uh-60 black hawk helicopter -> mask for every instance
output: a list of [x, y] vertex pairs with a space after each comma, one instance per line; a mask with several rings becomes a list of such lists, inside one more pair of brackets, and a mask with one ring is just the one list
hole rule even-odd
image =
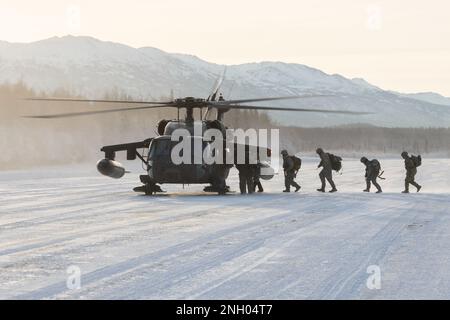
[[[221, 94], [218, 96], [219, 89], [223, 81], [223, 77], [217, 81], [210, 95], [206, 99], [189, 97], [160, 102], [152, 101], [128, 101], [52, 98], [30, 98], [30, 100], [61, 102], [82, 102], [120, 104], [139, 105], [134, 107], [48, 115], [30, 116], [30, 118], [51, 119], [97, 114], [159, 108], [176, 108], [179, 116], [174, 120], [161, 120], [157, 127], [158, 136], [141, 141], [114, 145], [102, 146], [101, 151], [105, 153], [105, 158], [97, 162], [97, 168], [100, 173], [106, 176], [117, 179], [123, 177], [126, 172], [124, 166], [115, 160], [116, 152], [126, 151], [127, 160], [135, 160], [139, 158], [146, 167], [147, 174], [139, 176], [143, 185], [135, 188], [134, 191], [150, 195], [163, 191], [158, 184], [209, 184], [203, 191], [224, 194], [230, 190], [225, 181], [233, 164], [227, 162], [207, 164], [203, 162], [199, 164], [191, 163], [174, 164], [171, 158], [171, 150], [178, 141], [172, 141], [172, 134], [178, 129], [185, 129], [189, 131], [191, 140], [201, 140], [202, 149], [208, 148], [211, 141], [204, 138], [203, 133], [208, 129], [219, 129], [223, 134], [224, 138], [223, 157], [230, 150], [229, 145], [234, 144], [232, 150], [238, 150], [236, 141], [226, 141], [226, 127], [224, 123], [224, 114], [234, 109], [287, 111], [298, 112], [310, 112], [358, 115], [367, 114], [360, 112], [298, 108], [274, 107], [247, 105], [241, 105], [247, 103], [305, 98], [322, 97], [327, 95], [310, 95], [232, 100], [224, 100]], [[244, 161], [249, 161], [248, 153], [253, 152], [257, 154], [257, 161], [267, 168], [270, 162], [271, 150], [266, 146], [250, 145], [244, 142], [244, 149], [247, 154]], [[200, 124], [202, 133], [196, 136], [193, 129]], [[199, 109], [199, 120], [194, 120], [194, 109]], [[186, 109], [185, 118], [180, 120], [180, 109]], [[260, 177], [264, 179], [270, 179], [274, 175], [269, 173]], [[217, 111], [215, 119], [208, 119], [213, 110]], [[147, 154], [138, 152], [142, 150], [148, 150]], [[265, 155], [264, 160], [260, 155]]]

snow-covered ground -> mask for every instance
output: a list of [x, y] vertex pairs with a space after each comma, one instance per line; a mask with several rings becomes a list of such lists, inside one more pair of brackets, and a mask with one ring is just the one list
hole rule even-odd
[[[300, 193], [282, 194], [282, 176], [263, 184], [267, 192], [250, 196], [234, 194], [223, 196], [201, 194], [202, 186], [162, 186], [170, 192], [153, 198], [132, 193], [131, 188], [137, 185], [139, 171], [135, 170], [121, 180], [113, 180], [96, 174], [94, 166], [64, 167], [0, 173], [0, 298], [55, 299], [163, 299], [168, 298], [219, 299], [311, 299], [381, 299], [450, 298], [450, 159], [425, 159], [416, 179], [425, 186], [422, 193], [400, 194], [403, 186], [403, 165], [400, 158], [382, 161], [388, 180], [382, 181], [385, 194], [367, 194], [360, 192], [364, 187], [362, 164], [355, 160], [346, 160], [343, 175], [335, 177], [340, 192], [333, 194], [319, 194], [315, 190], [318, 186], [316, 160], [307, 160], [298, 179], [303, 187]], [[78, 267], [81, 272], [81, 289], [67, 289], [67, 280]], [[368, 274], [367, 269], [380, 271], [381, 289], [368, 289], [366, 280], [379, 274]], [[237, 190], [237, 178], [234, 170], [228, 183]]]

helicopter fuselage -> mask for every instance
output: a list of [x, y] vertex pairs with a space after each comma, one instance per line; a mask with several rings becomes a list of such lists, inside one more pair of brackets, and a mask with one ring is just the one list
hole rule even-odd
[[[150, 144], [147, 161], [147, 171], [151, 182], [162, 184], [166, 183], [187, 184], [205, 184], [209, 183], [214, 184], [215, 180], [220, 179], [224, 180], [228, 177], [229, 171], [232, 165], [220, 164], [206, 164], [202, 157], [201, 163], [195, 163], [193, 158], [189, 163], [175, 164], [172, 158], [172, 148], [179, 142], [171, 140], [171, 136], [165, 135], [154, 138]], [[193, 149], [196, 141], [202, 145], [202, 153], [208, 146], [208, 142], [205, 142], [201, 136], [191, 136], [192, 142]], [[192, 158], [194, 156], [194, 150], [192, 149]]]

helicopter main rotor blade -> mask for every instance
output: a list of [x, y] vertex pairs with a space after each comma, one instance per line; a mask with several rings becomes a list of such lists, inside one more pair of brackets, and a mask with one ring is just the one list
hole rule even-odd
[[221, 76], [217, 79], [214, 87], [211, 93], [207, 99], [207, 101], [215, 101], [217, 94], [221, 87], [225, 78], [225, 76], [227, 68], [225, 67], [223, 72]]
[[97, 114], [112, 113], [114, 112], [129, 111], [148, 109], [158, 108], [165, 107], [176, 107], [173, 105], [153, 105], [151, 106], [147, 106], [128, 108], [113, 109], [103, 110], [92, 111], [80, 112], [69, 113], [57, 114], [48, 115], [32, 116], [22, 116], [25, 118], [52, 119], [63, 118], [80, 116]]
[[113, 100], [102, 100], [82, 99], [60, 98], [26, 98], [25, 100], [33, 101], [37, 101], [70, 102], [75, 102], [96, 103], [108, 103], [129, 104], [144, 104], [149, 105], [147, 104], [164, 105], [168, 105], [173, 103], [173, 101], [167, 102], [144, 101], [135, 101]]
[[283, 100], [300, 99], [309, 98], [326, 97], [330, 97], [333, 95], [299, 95], [297, 96], [292, 96], [276, 97], [260, 98], [250, 99], [230, 100], [215, 102], [210, 102], [212, 103], [220, 105], [225, 105], [236, 104], [254, 102], [272, 101], [279, 100]]
[[368, 115], [373, 113], [365, 112], [350, 111], [330, 110], [319, 109], [303, 108], [298, 108], [276, 107], [253, 106], [244, 105], [214, 105], [215, 108], [228, 110], [237, 109], [255, 110], [278, 111], [287, 111], [306, 112], [329, 113], [337, 114], [360, 115]]

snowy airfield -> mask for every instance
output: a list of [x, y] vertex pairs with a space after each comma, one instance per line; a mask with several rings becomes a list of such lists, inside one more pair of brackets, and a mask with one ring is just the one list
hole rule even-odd
[[[404, 172], [402, 159], [381, 160], [387, 180], [381, 182], [384, 194], [364, 194], [363, 166], [357, 160], [345, 160], [343, 175], [334, 176], [339, 192], [335, 194], [321, 194], [315, 191], [319, 184], [316, 159], [306, 160], [298, 179], [303, 188], [299, 193], [283, 194], [282, 175], [263, 182], [266, 192], [249, 196], [202, 194], [202, 186], [162, 186], [169, 193], [151, 198], [134, 193], [131, 189], [138, 184], [139, 167], [123, 163], [134, 172], [118, 181], [98, 175], [94, 163], [90, 166], [77, 166], [0, 172], [0, 299], [331, 299], [450, 299], [450, 159], [425, 159], [416, 180], [424, 186], [421, 193], [402, 194]], [[68, 289], [67, 280], [74, 268], [81, 271], [81, 288]], [[379, 287], [367, 286], [367, 279], [373, 276], [366, 271], [374, 266], [379, 268]], [[237, 175], [234, 169], [228, 181], [233, 190], [238, 190]]]

